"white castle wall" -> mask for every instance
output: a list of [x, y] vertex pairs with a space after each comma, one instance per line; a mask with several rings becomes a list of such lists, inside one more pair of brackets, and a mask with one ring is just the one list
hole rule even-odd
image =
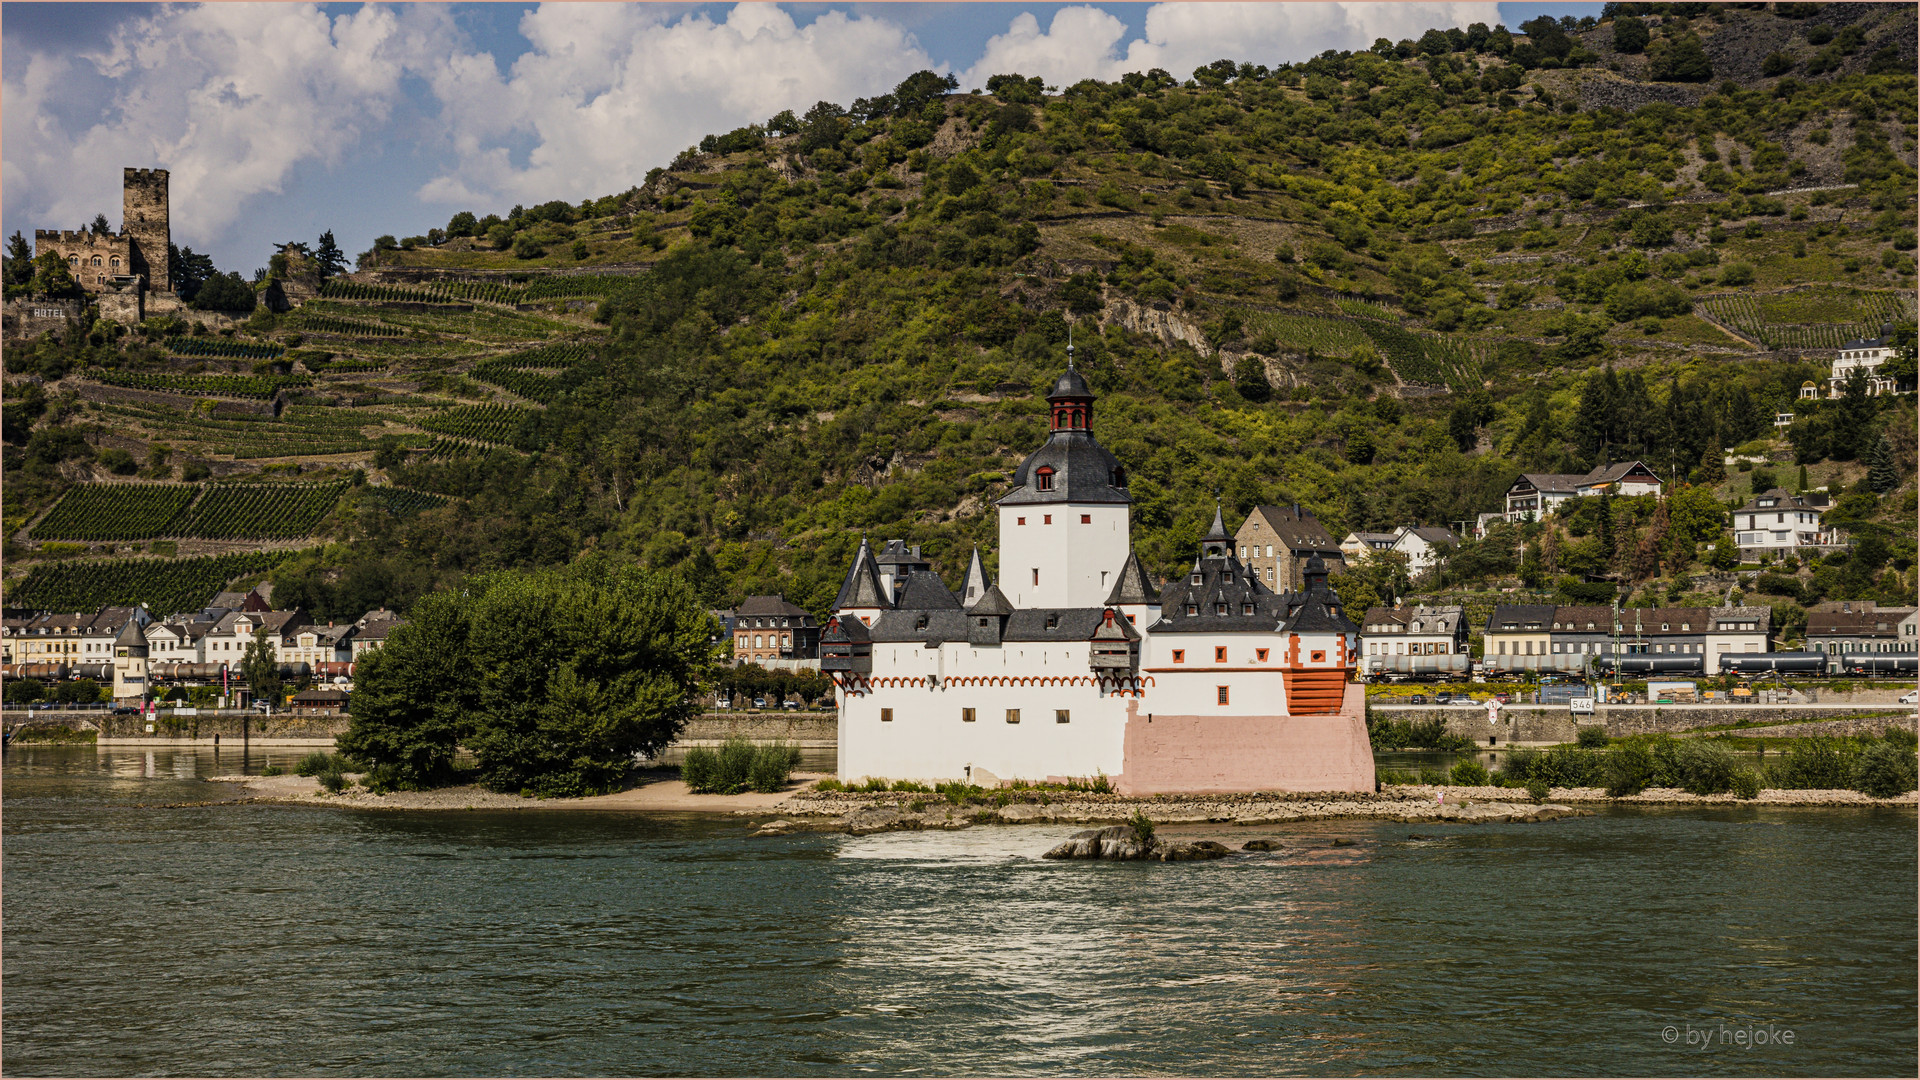
[[1128, 505], [1061, 503], [999, 507], [1000, 562], [998, 584], [1015, 608], [1085, 608], [1102, 606], [1130, 552]]

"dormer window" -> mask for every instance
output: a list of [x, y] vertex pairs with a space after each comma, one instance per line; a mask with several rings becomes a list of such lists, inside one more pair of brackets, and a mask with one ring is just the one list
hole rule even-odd
[[1054, 489], [1054, 470], [1050, 467], [1043, 466], [1035, 472], [1035, 485], [1037, 491], [1050, 491]]
[[1216, 603], [1216, 615], [1221, 616], [1227, 615], [1228, 611], [1227, 605], [1224, 603]]
[[1690, 622], [1682, 622], [1681, 627], [1683, 632], [1690, 632]]
[[1203, 584], [1203, 575], [1196, 573], [1191, 576], [1191, 584], [1195, 586]]
[[1669, 630], [1669, 624], [1664, 622], [1661, 625], [1661, 629], [1663, 632]]
[[1250, 603], [1243, 603], [1243, 615], [1247, 616], [1251, 616], [1255, 614], [1254, 604]]
[[1058, 628], [1059, 620], [1057, 613], [1049, 613], [1046, 618], [1045, 625], [1046, 629], [1054, 629]]
[[1197, 605], [1189, 604], [1186, 607], [1186, 615], [1190, 617], [1197, 616], [1198, 610]]
[[1116, 467], [1110, 471], [1110, 486], [1118, 488], [1123, 488], [1127, 486], [1124, 468]]

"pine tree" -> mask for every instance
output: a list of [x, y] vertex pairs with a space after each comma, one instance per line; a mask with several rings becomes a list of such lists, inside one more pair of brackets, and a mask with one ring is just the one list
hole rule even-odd
[[21, 232], [17, 230], [7, 241], [4, 260], [0, 260], [0, 278], [8, 288], [26, 285], [33, 276], [32, 253]]
[[1805, 464], [1800, 464], [1798, 472], [1797, 493], [1805, 493], [1808, 489], [1808, 472]]
[[1609, 363], [1599, 373], [1590, 373], [1583, 387], [1575, 424], [1574, 440], [1583, 454], [1596, 464], [1604, 463], [1613, 438], [1615, 400], [1618, 395], [1618, 382]]
[[325, 278], [344, 273], [348, 264], [343, 252], [337, 245], [333, 232], [329, 229], [319, 237], [313, 256], [320, 269], [321, 278]]
[[1893, 462], [1893, 451], [1887, 435], [1883, 432], [1873, 443], [1869, 458], [1868, 485], [1877, 494], [1883, 495], [1899, 486], [1900, 478]]
[[1697, 481], [1701, 486], [1716, 486], [1726, 481], [1725, 462], [1725, 452], [1722, 439], [1716, 431], [1700, 460]]

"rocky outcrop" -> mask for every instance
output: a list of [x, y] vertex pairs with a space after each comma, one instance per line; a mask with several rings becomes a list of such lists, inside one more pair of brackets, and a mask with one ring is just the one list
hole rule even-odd
[[1214, 351], [1201, 329], [1177, 315], [1169, 304], [1146, 307], [1124, 297], [1113, 297], [1108, 299], [1100, 317], [1102, 325], [1118, 325], [1131, 332], [1157, 337], [1168, 348], [1184, 342], [1204, 357], [1212, 356]]
[[1206, 840], [1184, 843], [1167, 843], [1151, 836], [1143, 836], [1133, 825], [1119, 825], [1076, 833], [1066, 841], [1045, 853], [1046, 859], [1089, 859], [1123, 861], [1199, 861], [1220, 858], [1231, 854], [1231, 850], [1219, 842]]

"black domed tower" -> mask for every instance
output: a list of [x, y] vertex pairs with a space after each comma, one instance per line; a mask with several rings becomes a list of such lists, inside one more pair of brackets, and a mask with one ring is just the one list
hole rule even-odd
[[1048, 440], [1025, 459], [1012, 476], [1013, 489], [998, 501], [1000, 520], [1000, 589], [1016, 608], [1090, 608], [1102, 605], [1130, 554], [1129, 514], [1131, 502], [1124, 466], [1093, 436], [1095, 396], [1073, 364], [1069, 345], [1069, 364], [1048, 393], [1049, 429]]

